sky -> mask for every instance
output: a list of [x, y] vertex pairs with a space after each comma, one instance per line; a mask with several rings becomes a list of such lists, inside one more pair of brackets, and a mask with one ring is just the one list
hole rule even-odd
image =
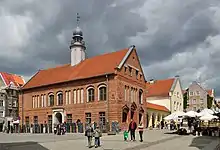
[[73, 31], [76, 26], [76, 13], [80, 13], [80, 28], [82, 28], [87, 48], [87, 55], [90, 57], [104, 53], [115, 51], [135, 45], [146, 77], [146, 79], [161, 79], [173, 77], [179, 75], [181, 79], [183, 88], [187, 87], [192, 81], [198, 81], [206, 88], [214, 88], [217, 96], [220, 96], [220, 0], [116, 0], [33, 0], [0, 0], [0, 71], [13, 73], [24, 76], [27, 80], [40, 69], [44, 69], [62, 64], [70, 63], [70, 52], [69, 47]]

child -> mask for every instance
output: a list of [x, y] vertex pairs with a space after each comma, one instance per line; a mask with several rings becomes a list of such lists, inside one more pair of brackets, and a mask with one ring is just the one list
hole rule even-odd
[[94, 132], [95, 142], [95, 148], [99, 147], [100, 145], [100, 138], [102, 135], [102, 134], [98, 126], [97, 126]]
[[128, 140], [128, 131], [124, 126], [124, 133], [123, 131], [124, 141], [126, 141]]

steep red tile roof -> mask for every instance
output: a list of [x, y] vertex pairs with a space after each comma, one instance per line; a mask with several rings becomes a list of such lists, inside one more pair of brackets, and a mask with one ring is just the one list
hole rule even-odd
[[212, 97], [212, 89], [207, 90], [206, 91], [210, 97], [211, 95]]
[[80, 63], [74, 66], [72, 66], [68, 64], [54, 68], [52, 68], [45, 70], [41, 70], [36, 73], [24, 86], [23, 89], [27, 89], [41, 86], [46, 85], [54, 84], [73, 80], [82, 79], [107, 74], [114, 73], [116, 68], [120, 63], [128, 51], [128, 48], [122, 50], [114, 52], [96, 56], [91, 58], [86, 59]]
[[19, 87], [24, 85], [25, 83], [24, 79], [20, 76], [17, 75], [4, 72], [0, 72], [0, 74], [5, 84], [5, 86], [10, 86], [8, 85], [12, 82], [15, 86]]
[[147, 108], [157, 110], [168, 112], [170, 111], [164, 106], [159, 105], [148, 102], [147, 101], [146, 106]]
[[156, 96], [165, 97], [169, 96], [169, 93], [173, 84], [175, 80], [174, 78], [169, 78], [171, 79], [159, 80], [155, 80], [154, 83], [146, 83], [146, 89], [147, 91], [146, 96], [148, 97], [152, 97]]
[[187, 91], [186, 90], [182, 90], [182, 92], [184, 95]]

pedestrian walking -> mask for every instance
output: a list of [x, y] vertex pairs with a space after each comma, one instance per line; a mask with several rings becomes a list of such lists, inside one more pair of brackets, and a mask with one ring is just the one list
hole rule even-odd
[[137, 125], [135, 121], [134, 122], [132, 118], [131, 121], [129, 125], [129, 130], [131, 138], [131, 142], [132, 140], [135, 141], [135, 130], [137, 129]]
[[102, 134], [99, 128], [99, 126], [97, 126], [94, 132], [95, 142], [95, 148], [100, 147], [100, 139], [102, 136]]
[[144, 127], [142, 122], [141, 121], [138, 127], [140, 138], [140, 142], [143, 142], [143, 131]]
[[91, 128], [91, 124], [89, 124], [85, 132], [85, 136], [87, 136], [88, 140], [88, 147], [91, 148], [92, 148], [92, 144], [91, 146], [93, 134], [94, 131], [92, 127]]

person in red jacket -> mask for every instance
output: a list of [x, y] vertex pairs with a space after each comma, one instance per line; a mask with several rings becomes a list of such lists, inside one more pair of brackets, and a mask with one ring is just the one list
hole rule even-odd
[[131, 121], [129, 125], [129, 130], [131, 138], [131, 140], [135, 141], [135, 130], [137, 129], [137, 125], [135, 121], [134, 122], [132, 118]]

